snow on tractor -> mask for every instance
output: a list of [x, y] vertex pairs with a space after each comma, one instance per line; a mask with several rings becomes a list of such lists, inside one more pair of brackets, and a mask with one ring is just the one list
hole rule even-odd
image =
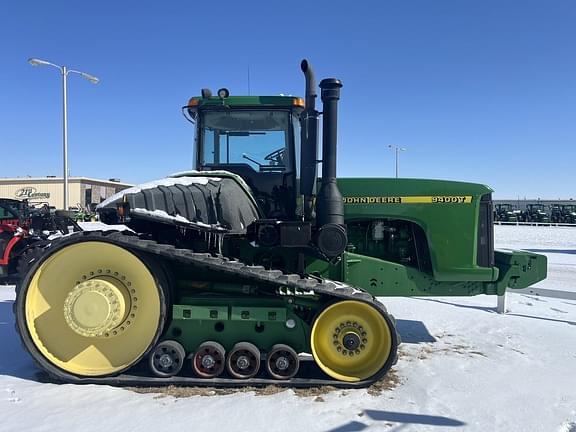
[[398, 335], [395, 321], [382, 302], [386, 296], [460, 296], [503, 294], [507, 288], [524, 288], [546, 277], [546, 257], [525, 251], [494, 251], [491, 189], [480, 184], [422, 179], [336, 178], [337, 111], [342, 82], [332, 78], [320, 81], [322, 106], [322, 177], [317, 179], [319, 112], [315, 109], [316, 85], [310, 64], [305, 60], [300, 64], [306, 79], [305, 99], [289, 96], [232, 96], [223, 88], [214, 96], [206, 88], [182, 109], [195, 128], [195, 169], [122, 191], [100, 205], [100, 221], [111, 224], [124, 223], [133, 231], [80, 232], [53, 240], [18, 283], [15, 309], [17, 328], [26, 349], [44, 371], [59, 382], [137, 385], [179, 384], [188, 385], [237, 386], [273, 384], [295, 386], [332, 385], [350, 387], [367, 386], [384, 376], [397, 360]]

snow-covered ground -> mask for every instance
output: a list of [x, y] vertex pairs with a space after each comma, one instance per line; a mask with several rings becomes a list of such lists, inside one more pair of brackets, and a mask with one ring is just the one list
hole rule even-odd
[[[394, 388], [378, 390], [329, 390], [319, 395], [292, 391], [235, 391], [230, 394], [198, 395], [179, 397], [163, 394], [143, 394], [126, 389], [103, 386], [60, 385], [38, 382], [36, 369], [21, 347], [13, 328], [12, 305], [14, 294], [12, 287], [0, 287], [0, 431], [146, 431], [150, 430], [311, 431], [435, 431], [454, 430], [477, 431], [543, 431], [576, 432], [576, 301], [510, 294], [508, 302], [509, 314], [495, 314], [496, 298], [485, 296], [466, 298], [382, 298], [397, 319], [403, 339], [399, 361], [393, 370], [398, 382]], [[547, 255], [549, 260], [549, 278], [537, 285], [542, 288], [576, 291], [576, 228], [495, 226], [496, 246], [537, 250]]]

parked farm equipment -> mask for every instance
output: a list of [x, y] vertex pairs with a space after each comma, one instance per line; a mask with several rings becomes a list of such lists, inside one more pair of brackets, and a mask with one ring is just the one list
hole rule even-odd
[[563, 222], [562, 206], [559, 204], [552, 204], [554, 205], [550, 205], [550, 221], [553, 223], [559, 223]]
[[570, 224], [576, 224], [576, 205], [571, 204], [569, 205], [562, 205], [560, 211], [560, 222]]
[[528, 204], [525, 210], [522, 215], [522, 220], [525, 222], [529, 222], [546, 223], [550, 222], [550, 217], [546, 211], [546, 207], [542, 204]]
[[31, 262], [39, 255], [43, 246], [49, 243], [49, 239], [74, 231], [80, 231], [78, 225], [68, 217], [52, 212], [48, 205], [40, 203], [35, 205], [30, 204], [27, 200], [22, 201], [12, 199], [0, 198], [0, 279], [7, 280], [15, 278], [20, 271], [24, 271], [26, 262]]
[[520, 219], [521, 211], [516, 209], [510, 204], [495, 204], [495, 221], [502, 222], [518, 222]]

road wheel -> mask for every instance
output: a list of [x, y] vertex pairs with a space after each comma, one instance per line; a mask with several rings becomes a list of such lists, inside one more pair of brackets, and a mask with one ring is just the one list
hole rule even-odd
[[197, 349], [192, 359], [192, 368], [197, 375], [203, 378], [214, 378], [219, 376], [224, 371], [226, 355], [224, 347], [218, 343], [213, 341], [209, 341], [201, 344]]
[[227, 357], [226, 365], [228, 371], [233, 378], [242, 379], [246, 379], [254, 377], [258, 373], [260, 366], [260, 351], [256, 346], [248, 342], [239, 342], [231, 350]]
[[273, 346], [267, 357], [266, 368], [270, 376], [275, 379], [282, 380], [290, 379], [297, 374], [299, 367], [299, 360], [298, 355], [294, 349], [287, 345], [282, 344], [278, 344]]
[[185, 351], [183, 347], [179, 342], [171, 340], [166, 340], [157, 344], [151, 352], [149, 356], [149, 366], [153, 374], [159, 377], [169, 377], [177, 375], [181, 370], [183, 366], [185, 358]]
[[314, 358], [322, 370], [331, 377], [341, 381], [350, 382], [360, 381], [372, 377], [384, 368], [390, 357], [395, 353], [397, 341], [393, 336], [394, 329], [392, 323], [379, 310], [367, 303], [351, 300], [336, 302], [329, 306], [320, 313], [314, 322], [311, 333], [311, 346]]

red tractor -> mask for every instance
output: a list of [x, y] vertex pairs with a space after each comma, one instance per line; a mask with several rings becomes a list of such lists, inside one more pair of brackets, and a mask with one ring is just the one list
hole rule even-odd
[[58, 212], [52, 212], [48, 205], [44, 204], [38, 207], [32, 206], [26, 200], [22, 201], [12, 199], [0, 198], [0, 281], [10, 281], [17, 277], [18, 273], [41, 253], [44, 246], [49, 242], [51, 238], [58, 237], [71, 231], [80, 231], [81, 229], [71, 218]]

